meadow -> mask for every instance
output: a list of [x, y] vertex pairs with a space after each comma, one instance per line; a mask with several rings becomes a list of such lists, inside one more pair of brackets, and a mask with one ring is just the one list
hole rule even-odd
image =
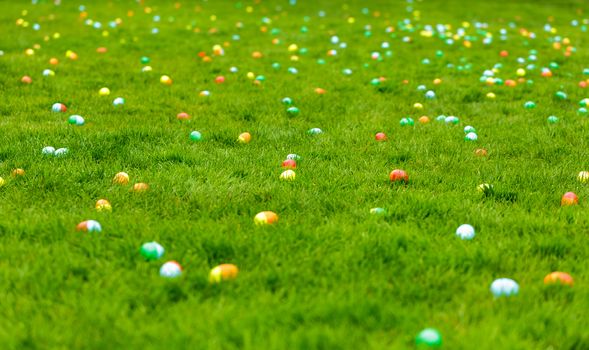
[[[440, 1], [185, 1], [18, 1], [0, 0], [0, 178], [0, 348], [14, 349], [415, 349], [417, 334], [426, 327], [440, 331], [443, 349], [589, 349], [589, 186], [577, 174], [589, 170], [589, 117], [583, 106], [589, 96], [588, 5], [581, 1], [488, 2]], [[497, 278], [511, 278], [519, 284], [518, 295], [495, 297], [489, 287]], [[227, 262], [240, 268], [237, 278], [211, 284], [210, 269]], [[154, 240], [166, 249], [161, 259], [145, 261], [139, 247]], [[563, 270], [574, 278], [574, 286], [544, 284], [546, 274]], [[298, 155], [294, 181], [281, 180], [282, 163], [290, 153]], [[171, 259], [183, 266], [180, 277], [160, 277], [160, 266]], [[253, 218], [261, 211], [275, 211], [279, 221], [270, 225], [256, 225]], [[477, 235], [464, 241], [454, 233], [461, 224], [472, 224]], [[78, 223], [91, 219], [99, 222], [103, 232], [76, 231]], [[409, 182], [391, 182], [388, 175], [395, 169], [407, 171]], [[562, 206], [561, 197], [567, 192], [577, 193], [578, 205]], [[46, 145], [69, 150], [62, 156], [42, 154]], [[119, 171], [129, 174], [129, 184], [112, 182]], [[113, 210], [96, 210], [98, 199], [108, 199]], [[467, 125], [475, 128], [477, 140], [464, 140]], [[71, 115], [84, 117], [84, 126], [67, 123]], [[287, 113], [286, 96], [300, 113]], [[251, 133], [250, 143], [237, 142], [243, 132]], [[55, 102], [66, 105], [66, 112], [51, 111]], [[132, 191], [135, 183], [147, 183], [147, 191]], [[194, 130], [202, 135], [200, 142], [189, 138]], [[386, 134], [384, 142], [374, 139], [379, 131]], [[112, 105], [116, 97], [124, 98], [123, 105]]]

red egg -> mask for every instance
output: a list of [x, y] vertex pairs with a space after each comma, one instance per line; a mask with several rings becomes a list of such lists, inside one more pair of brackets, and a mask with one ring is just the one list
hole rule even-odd
[[21, 78], [21, 82], [25, 84], [29, 84], [32, 83], [32, 78], [28, 76], [24, 76]]
[[509, 55], [508, 51], [504, 50], [503, 49], [500, 53], [500, 56], [503, 57], [507, 57]]
[[574, 282], [573, 278], [568, 274], [563, 272], [559, 272], [557, 271], [549, 274], [545, 276], [544, 280], [544, 284], [548, 285], [553, 284], [560, 284], [564, 285], [573, 286]]
[[296, 169], [296, 161], [293, 159], [288, 159], [282, 162], [282, 167], [285, 168]]
[[391, 182], [403, 182], [407, 183], [409, 181], [409, 177], [407, 173], [404, 170], [396, 169], [392, 171], [389, 176]]
[[564, 194], [561, 200], [561, 205], [564, 206], [569, 206], [578, 204], [578, 197], [575, 193], [571, 192], [568, 192]]
[[386, 141], [387, 139], [387, 137], [385, 133], [381, 132], [380, 132], [375, 135], [376, 142], [377, 141]]
[[581, 88], [585, 88], [587, 87], [587, 83], [586, 81], [583, 81], [579, 82], [578, 86]]
[[225, 77], [223, 76], [217, 76], [215, 79], [215, 83], [220, 84], [225, 82]]

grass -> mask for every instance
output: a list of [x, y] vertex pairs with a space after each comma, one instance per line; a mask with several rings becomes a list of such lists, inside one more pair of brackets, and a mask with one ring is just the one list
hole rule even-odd
[[[102, 30], [85, 25], [77, 5], [3, 1], [1, 7], [0, 106], [0, 174], [7, 182], [0, 190], [0, 342], [5, 349], [177, 349], [412, 349], [419, 330], [433, 326], [442, 332], [446, 349], [588, 349], [589, 269], [587, 186], [576, 180], [577, 173], [589, 167], [588, 118], [577, 115], [578, 102], [588, 94], [579, 86], [587, 58], [587, 33], [582, 29], [585, 5], [578, 1], [489, 3], [354, 1], [346, 3], [301, 1], [294, 7], [285, 2], [183, 1], [179, 10], [170, 2], [86, 2], [87, 18], [103, 23]], [[501, 62], [498, 78], [516, 80], [517, 57], [527, 57], [537, 49], [535, 68], [526, 72], [533, 85], [489, 86], [479, 81], [483, 72]], [[472, 25], [465, 32], [478, 37], [469, 48], [418, 35], [425, 24], [450, 24], [455, 31], [466, 20]], [[241, 271], [235, 281], [210, 286], [207, 273], [219, 263], [235, 263]], [[518, 297], [496, 299], [488, 290], [492, 280], [511, 277], [521, 285]], [[301, 155], [295, 182], [279, 181], [280, 164], [290, 152]], [[145, 262], [138, 253], [142, 243], [155, 240], [167, 249], [161, 261]], [[567, 271], [576, 280], [573, 288], [544, 286], [543, 277], [553, 271]], [[159, 276], [159, 266], [165, 261], [176, 260], [185, 268], [182, 277], [170, 281]], [[281, 217], [275, 226], [255, 227], [253, 217], [262, 210], [273, 210]], [[104, 231], [99, 234], [76, 232], [75, 226], [86, 218], [100, 221]], [[551, 47], [555, 35], [568, 38], [577, 51], [569, 57]], [[473, 241], [461, 241], [453, 232], [462, 223], [471, 223], [478, 233]], [[410, 175], [409, 185], [390, 185], [387, 174], [398, 167]], [[69, 154], [61, 158], [44, 157], [40, 150], [46, 145], [69, 148]], [[206, 64], [198, 55], [226, 42], [225, 53]], [[579, 206], [560, 207], [560, 197], [569, 190], [580, 195]], [[302, 113], [289, 119], [280, 100], [288, 95]], [[348, 44], [334, 57], [327, 56], [332, 34]], [[485, 46], [474, 22], [486, 22], [494, 42]], [[461, 122], [454, 128], [435, 121], [439, 114], [459, 116]], [[293, 43], [309, 50], [293, 63], [286, 47]], [[121, 170], [130, 174], [131, 185], [113, 185], [111, 178]], [[114, 205], [111, 213], [95, 212], [94, 203], [104, 197]], [[465, 143], [463, 126], [474, 125], [480, 139]], [[83, 115], [87, 125], [78, 127], [66, 124], [69, 114]], [[476, 189], [480, 183], [494, 184], [495, 194], [483, 197]], [[553, 78], [540, 77], [540, 68], [558, 62]], [[146, 193], [130, 193], [132, 182], [149, 183]], [[423, 84], [437, 93], [435, 100], [427, 100], [417, 86]], [[140, 57], [149, 56], [153, 72], [141, 73]], [[252, 134], [251, 144], [237, 144], [237, 136], [246, 130]], [[52, 103], [66, 103], [68, 113], [51, 113]], [[400, 127], [399, 120], [410, 115], [416, 121], [415, 127]], [[193, 129], [203, 133], [203, 142], [193, 143], [188, 137]], [[403, 30], [398, 21], [410, 18], [417, 31]], [[259, 86], [246, 77], [247, 71], [266, 78]], [[536, 32], [536, 40], [519, 35], [520, 27]], [[183, 123], [175, 118], [180, 111], [190, 113], [191, 120]], [[175, 81], [171, 87], [158, 83], [164, 73]], [[382, 217], [368, 213], [374, 206], [387, 209]], [[388, 142], [375, 142], [374, 133], [386, 132]], [[475, 157], [476, 148], [487, 148], [489, 157]], [[111, 101], [121, 95], [126, 105], [114, 108]], [[16, 167], [27, 171], [24, 177], [9, 176]], [[546, 22], [558, 29], [557, 35], [542, 30]], [[569, 95], [564, 102], [553, 97], [561, 89]], [[67, 49], [78, 53], [78, 61], [64, 57]], [[97, 93], [105, 85], [113, 92], [106, 98]], [[309, 136], [307, 129], [320, 127], [324, 134]], [[422, 114], [433, 119], [428, 125], [416, 122]], [[549, 114], [561, 118], [556, 125], [547, 124]], [[522, 106], [529, 99], [538, 107], [529, 111]], [[369, 81], [382, 76], [387, 80], [375, 87]], [[375, 50], [383, 55], [382, 62], [369, 58]], [[32, 76], [32, 85], [19, 82], [23, 75]], [[14, 24], [19, 17], [29, 22], [28, 28]], [[115, 29], [107, 26], [118, 17], [123, 23]], [[507, 28], [507, 41], [500, 41], [500, 28]], [[227, 77], [224, 84], [213, 83], [218, 74]], [[55, 71], [55, 77], [41, 76], [48, 67]], [[264, 53], [261, 59], [251, 58], [253, 50]], [[392, 57], [380, 45], [389, 41]], [[53, 68], [48, 62], [52, 56], [61, 62]], [[313, 92], [318, 86], [328, 91], [323, 96]], [[38, 43], [34, 56], [23, 54]], [[484, 97], [489, 91], [497, 94], [495, 101]], [[508, 49], [510, 57], [500, 58], [499, 51]], [[203, 89], [212, 92], [208, 98], [198, 96]], [[354, 70], [350, 77], [341, 73], [345, 67]], [[421, 11], [419, 20], [406, 7]], [[107, 54], [96, 53], [97, 47], [107, 47]], [[288, 67], [297, 67], [299, 74], [287, 73]], [[413, 109], [416, 102], [425, 104], [423, 110]]]

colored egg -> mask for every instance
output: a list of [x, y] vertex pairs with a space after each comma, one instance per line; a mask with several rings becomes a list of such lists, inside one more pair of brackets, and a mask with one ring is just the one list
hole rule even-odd
[[259, 213], [254, 217], [254, 223], [257, 225], [270, 225], [275, 223], [279, 220], [277, 214], [271, 211], [264, 211]]
[[52, 111], [57, 113], [60, 112], [66, 112], [67, 109], [65, 105], [61, 103], [54, 103], [52, 106]]
[[500, 278], [493, 281], [490, 287], [492, 294], [496, 297], [502, 297], [507, 296], [505, 297], [516, 295], [519, 293], [519, 285], [514, 280], [507, 278]]
[[189, 136], [192, 141], [200, 141], [202, 140], [202, 136], [200, 132], [198, 131], [192, 131]]
[[434, 99], [436, 96], [434, 91], [430, 90], [426, 92], [425, 97], [428, 99]]
[[528, 109], [532, 109], [536, 107], [536, 104], [532, 101], [527, 101], [526, 103], [525, 101], [524, 108]]
[[129, 180], [129, 176], [127, 173], [123, 172], [118, 172], [113, 179], [113, 183], [125, 185], [126, 184], [128, 184]]
[[142, 57], [141, 57], [140, 61], [142, 64], [146, 64], [150, 62], [150, 61], [149, 57], [144, 56]]
[[286, 157], [286, 159], [291, 160], [291, 159], [297, 161], [297, 162], [303, 159], [300, 156], [296, 154], [288, 154]]
[[170, 278], [174, 278], [179, 277], [182, 273], [182, 268], [178, 262], [174, 261], [168, 261], [162, 265], [159, 272], [161, 277]]
[[223, 76], [217, 76], [215, 79], [215, 83], [220, 84], [225, 82], [225, 77]]
[[297, 165], [295, 160], [293, 159], [285, 159], [287, 160], [283, 161], [281, 166], [284, 168], [291, 169], [296, 169], [296, 167]]
[[95, 232], [99, 233], [102, 232], [102, 228], [99, 222], [94, 220], [87, 220], [79, 223], [76, 227], [77, 230], [91, 233]]
[[471, 133], [476, 133], [476, 129], [474, 127], [470, 126], [466, 126], [464, 129], [464, 133], [466, 134]]
[[241, 133], [238, 137], [238, 142], [241, 143], [246, 144], [250, 142], [251, 138], [251, 134], [248, 132], [243, 132], [245, 133]]
[[572, 192], [566, 192], [562, 197], [561, 202], [561, 206], [570, 206], [578, 204], [578, 198], [576, 194]]
[[548, 285], [559, 284], [563, 285], [572, 286], [574, 285], [574, 281], [572, 277], [568, 274], [563, 272], [560, 272], [556, 271], [558, 272], [553, 272], [545, 276], [544, 280], [544, 284]]
[[202, 90], [204, 91], [200, 91], [199, 94], [200, 97], [206, 97], [210, 96], [210, 92], [206, 90]]
[[578, 177], [579, 182], [583, 183], [587, 183], [589, 180], [589, 172], [587, 171], [580, 171], [582, 172], [579, 172], [577, 179]]
[[478, 149], [477, 148], [474, 152], [476, 156], [481, 157], [486, 157], [488, 154], [487, 150], [482, 148]]
[[459, 118], [458, 118], [454, 116], [449, 116], [444, 119], [446, 120], [444, 120], [447, 125], [455, 125], [459, 123]]
[[465, 135], [464, 140], [469, 141], [476, 141], [478, 139], [478, 135], [477, 134], [473, 132], [469, 132], [469, 133]]
[[21, 78], [21, 82], [25, 84], [31, 84], [32, 82], [32, 78], [29, 76], [24, 76]]
[[307, 131], [307, 133], [310, 135], [318, 135], [324, 132], [319, 128], [312, 128]]
[[492, 92], [490, 92], [486, 94], [486, 97], [489, 99], [495, 99], [496, 97], [496, 95]]
[[287, 97], [286, 97], [282, 99], [282, 102], [283, 104], [288, 106], [292, 105], [293, 101], [291, 98]]
[[169, 76], [165, 75], [162, 75], [160, 78], [160, 83], [167, 85], [171, 85], [172, 84], [172, 80]]
[[99, 90], [99, 95], [102, 96], [106, 96], [110, 95], [110, 89], [106, 87], [104, 87]]
[[145, 73], [151, 72], [153, 70], [151, 66], [144, 66], [141, 71]]
[[456, 235], [462, 239], [463, 240], [469, 240], [473, 239], [475, 235], [475, 231], [474, 227], [468, 224], [464, 224], [460, 226], [459, 226], [456, 231]]
[[385, 133], [380, 132], [375, 135], [375, 140], [378, 141], [386, 141], [387, 137]]
[[165, 252], [163, 246], [158, 243], [154, 241], [152, 242], [148, 242], [143, 244], [140, 249], [140, 253], [143, 258], [147, 261], [151, 261], [160, 259], [164, 254]]
[[414, 120], [412, 118], [408, 117], [406, 118], [402, 118], [399, 123], [401, 127], [402, 126], [413, 126], [414, 124]]
[[145, 183], [135, 183], [133, 186], [132, 191], [135, 192], [144, 192], [148, 190], [149, 189], [149, 185]]
[[46, 77], [51, 77], [55, 76], [55, 72], [53, 70], [49, 69], [45, 69], [44, 71], [43, 69], [42, 75]]
[[550, 124], [556, 124], [559, 120], [559, 118], [555, 116], [550, 116], [547, 118], [547, 122]]
[[96, 202], [95, 206], [95, 209], [100, 212], [103, 211], [111, 211], [112, 209], [112, 207], [109, 201], [105, 199], [100, 199]]
[[66, 148], [60, 148], [55, 150], [54, 155], [57, 157], [65, 156], [70, 151]]
[[68, 118], [68, 123], [73, 125], [80, 126], [84, 125], [85, 123], [85, 122], [84, 118], [78, 115], [73, 115]]
[[406, 171], [399, 169], [395, 169], [389, 174], [389, 178], [391, 182], [402, 182], [406, 183], [409, 181], [409, 177]]
[[42, 154], [45, 155], [54, 155], [55, 152], [55, 148], [51, 146], [47, 146], [42, 149]]
[[287, 108], [287, 114], [292, 117], [297, 116], [300, 112], [298, 108], [293, 106]]
[[190, 119], [190, 115], [188, 113], [182, 112], [177, 114], [177, 119], [182, 120], [188, 120]]
[[291, 181], [295, 180], [296, 176], [295, 172], [292, 170], [290, 169], [285, 171], [280, 174], [280, 179], [282, 180]]
[[425, 347], [430, 348], [440, 348], [442, 345], [442, 337], [439, 331], [433, 328], [426, 328], [419, 333], [416, 337], [415, 342], [418, 347], [421, 348]]
[[121, 106], [125, 104], [125, 99], [121, 97], [118, 97], [113, 100], [113, 104], [116, 108], [116, 106]]
[[222, 264], [215, 267], [210, 271], [209, 278], [210, 283], [219, 283], [225, 281], [232, 280], [236, 278], [239, 272], [237, 266], [230, 264]]
[[24, 169], [20, 168], [17, 168], [12, 170], [11, 174], [13, 177], [24, 176], [25, 174], [25, 173]]
[[425, 124], [429, 123], [430, 119], [429, 117], [425, 116], [421, 116], [418, 120], [419, 123], [424, 124]]
[[0, 187], [4, 186], [6, 183], [6, 182], [1, 176], [0, 178]]
[[494, 189], [493, 185], [486, 183], [484, 183], [477, 186], [477, 191], [484, 194], [488, 195], [493, 193]]
[[375, 208], [371, 208], [370, 210], [370, 214], [377, 215], [379, 215], [386, 214], [386, 210], [383, 208], [377, 207]]

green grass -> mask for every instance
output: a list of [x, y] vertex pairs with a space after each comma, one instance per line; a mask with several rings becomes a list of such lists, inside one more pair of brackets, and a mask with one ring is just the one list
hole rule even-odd
[[[587, 7], [579, 1], [491, 3], [451, 1], [417, 1], [412, 6], [422, 14], [418, 21], [403, 2], [373, 1], [302, 1], [291, 7], [287, 1], [243, 2], [241, 8], [233, 1], [183, 2], [179, 10], [169, 1], [147, 1], [143, 7], [134, 1], [85, 2], [89, 18], [104, 24], [100, 31], [84, 24], [76, 1], [58, 5], [2, 0], [0, 10], [0, 94], [0, 174], [7, 182], [0, 190], [0, 343], [4, 349], [412, 349], [417, 332], [429, 326], [441, 330], [445, 349], [589, 349], [589, 245], [589, 188], [577, 181], [578, 171], [589, 170], [588, 118], [577, 115], [578, 101], [589, 95], [579, 84], [588, 58], [588, 34], [581, 28]], [[498, 78], [516, 80], [517, 57], [526, 57], [537, 49], [536, 68], [527, 72], [534, 85], [488, 86], [478, 80], [484, 71], [502, 63]], [[465, 21], [472, 23], [465, 33], [478, 36], [470, 48], [418, 35], [425, 24], [451, 24], [453, 32]], [[235, 281], [210, 286], [207, 273], [219, 263], [235, 263], [241, 271]], [[518, 297], [495, 299], [489, 290], [492, 280], [511, 277], [521, 285]], [[551, 15], [561, 38], [567, 37], [578, 51], [567, 58], [549, 42], [555, 36], [542, 30]], [[279, 181], [280, 164], [290, 152], [301, 155], [295, 182]], [[145, 262], [138, 253], [142, 243], [155, 240], [167, 249], [161, 261]], [[576, 280], [573, 288], [543, 286], [543, 276], [553, 271], [566, 271]], [[170, 281], [158, 276], [162, 262], [175, 259], [185, 268], [182, 277]], [[275, 226], [255, 227], [253, 217], [262, 210], [273, 210], [281, 217]], [[388, 173], [395, 168], [406, 169], [411, 179], [407, 186], [389, 184]], [[478, 233], [472, 241], [461, 241], [453, 232], [462, 223], [471, 223]], [[197, 55], [227, 41], [224, 55], [205, 64]], [[76, 232], [77, 223], [92, 218], [102, 223], [103, 233]], [[47, 145], [70, 148], [64, 158], [43, 157], [40, 150]], [[327, 57], [332, 34], [349, 44], [334, 57]], [[560, 197], [569, 190], [580, 195], [579, 206], [560, 207]], [[288, 95], [302, 113], [289, 119], [280, 100]], [[485, 46], [474, 22], [486, 22], [494, 43]], [[113, 203], [112, 213], [97, 213], [93, 204], [102, 197]], [[459, 116], [460, 125], [452, 127], [434, 121], [439, 114]], [[474, 125], [480, 138], [475, 143], [463, 141], [465, 125]], [[293, 63], [287, 46], [294, 43], [309, 50]], [[112, 185], [112, 177], [123, 170], [132, 178], [128, 186]], [[66, 124], [69, 114], [81, 114], [87, 121], [81, 128]], [[437, 99], [427, 101], [416, 86], [423, 84], [436, 91]], [[485, 197], [476, 191], [480, 183], [494, 184], [495, 194]], [[139, 181], [151, 185], [146, 194], [131, 193], [130, 186]], [[541, 78], [540, 68], [558, 62], [553, 78]], [[153, 72], [141, 73], [140, 57], [149, 56]], [[416, 32], [403, 31], [398, 22], [411, 17]], [[247, 71], [267, 78], [259, 87], [246, 77]], [[253, 134], [250, 145], [235, 142], [244, 130]], [[51, 113], [52, 103], [66, 103], [68, 113]], [[416, 121], [415, 127], [400, 127], [399, 119], [410, 116]], [[189, 139], [191, 130], [199, 130], [205, 139], [197, 144]], [[536, 40], [519, 35], [520, 27], [536, 32]], [[369, 214], [373, 206], [387, 209], [384, 217]], [[172, 87], [158, 83], [164, 73], [174, 80]], [[474, 156], [477, 147], [489, 150], [487, 159]], [[375, 142], [374, 133], [386, 132], [388, 142]], [[186, 123], [175, 118], [183, 110], [193, 117]], [[9, 176], [16, 167], [27, 172], [21, 179]], [[127, 102], [115, 109], [111, 101], [121, 95]], [[41, 46], [32, 57], [23, 53], [37, 43]], [[311, 137], [306, 130], [320, 127], [325, 133]], [[78, 53], [79, 60], [65, 59], [67, 49]], [[568, 101], [554, 99], [558, 90], [568, 93]], [[528, 99], [537, 102], [536, 110], [522, 108]], [[106, 98], [97, 93], [105, 85], [113, 92]], [[33, 77], [30, 86], [19, 82], [23, 74]], [[263, 17], [270, 18], [266, 33], [260, 32]], [[427, 125], [416, 123], [422, 114], [433, 120]], [[384, 55], [381, 62], [369, 58], [374, 50]], [[55, 77], [42, 77], [45, 68], [55, 69]], [[549, 114], [561, 118], [556, 125], [547, 124]], [[123, 20], [118, 28], [107, 27], [116, 17]], [[507, 41], [500, 41], [500, 28], [508, 29]], [[381, 46], [383, 41], [390, 42], [391, 58]], [[19, 17], [29, 22], [27, 29], [15, 24]], [[380, 86], [370, 85], [371, 79], [386, 77]], [[218, 74], [226, 76], [225, 84], [214, 84]], [[262, 51], [264, 58], [252, 59], [252, 51]], [[209, 98], [198, 97], [201, 89], [212, 92]], [[47, 61], [57, 57], [61, 62], [52, 68]], [[412, 107], [417, 101], [426, 106], [421, 112]], [[318, 86], [328, 91], [324, 96], [313, 92]], [[485, 99], [487, 91], [497, 94], [496, 100]], [[354, 70], [350, 77], [341, 73], [344, 67]], [[287, 67], [297, 67], [299, 74], [288, 74]], [[500, 58], [500, 50], [509, 50], [509, 58]], [[365, 25], [371, 25], [371, 37], [365, 36]], [[95, 53], [98, 47], [109, 48], [106, 54]], [[414, 38], [411, 44], [402, 42], [404, 35]], [[384, 30], [395, 26], [393, 36]]]

